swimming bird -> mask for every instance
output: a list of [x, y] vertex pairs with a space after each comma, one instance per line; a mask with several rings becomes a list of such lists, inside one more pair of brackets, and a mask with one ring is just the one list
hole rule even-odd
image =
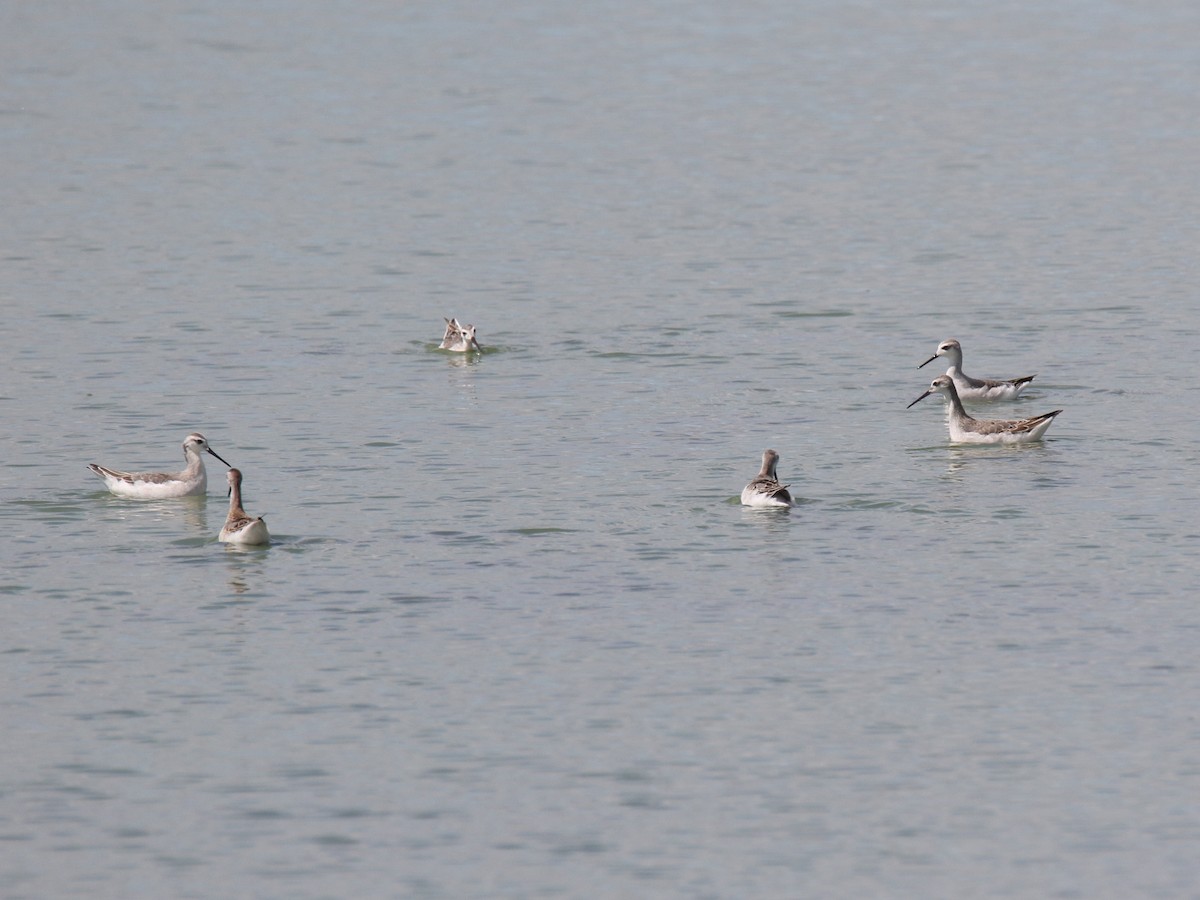
[[129, 473], [111, 469], [95, 464], [88, 464], [88, 469], [105, 480], [108, 490], [118, 496], [139, 499], [161, 499], [206, 494], [207, 478], [202, 452], [207, 452], [229, 467], [229, 463], [211, 449], [203, 435], [191, 432], [183, 441], [182, 446], [187, 466], [179, 473], [161, 473], [155, 472]]
[[793, 501], [787, 486], [779, 483], [776, 472], [779, 455], [774, 449], [768, 449], [763, 452], [760, 472], [741, 492], [741, 503], [750, 507], [769, 508], [792, 507]]
[[220, 542], [250, 545], [259, 545], [269, 543], [270, 536], [263, 517], [250, 517], [242, 507], [241, 491], [242, 473], [237, 468], [230, 468], [227, 474], [229, 489], [230, 506], [226, 521], [218, 537]]
[[474, 325], [461, 325], [455, 318], [445, 319], [447, 325], [446, 330], [439, 348], [457, 352], [466, 352], [470, 350], [478, 350], [482, 349], [475, 336], [476, 329]]
[[910, 408], [924, 398], [934, 393], [941, 393], [946, 397], [949, 408], [947, 422], [951, 441], [958, 443], [1016, 444], [1039, 441], [1052, 422], [1063, 410], [1055, 410], [1046, 414], [1018, 420], [995, 420], [975, 419], [965, 412], [952, 377], [944, 375], [934, 379], [929, 389], [905, 408]]
[[961, 369], [963, 357], [961, 345], [957, 340], [949, 339], [940, 343], [935, 354], [918, 367], [918, 369], [940, 357], [945, 357], [950, 364], [945, 374], [952, 378], [960, 398], [983, 400], [1006, 400], [1015, 399], [1032, 381], [1036, 375], [1007, 380], [978, 379], [967, 375]]

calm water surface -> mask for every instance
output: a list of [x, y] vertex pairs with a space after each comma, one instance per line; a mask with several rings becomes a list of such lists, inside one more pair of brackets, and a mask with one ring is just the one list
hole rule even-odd
[[[621, 3], [149, 3], [131, 0], [98, 9], [12, 3], [0, 11], [1, 220], [0, 595], [3, 599], [0, 884], [2, 897], [1188, 897], [1200, 880], [1200, 724], [1196, 388], [1200, 12], [1186, 4]], [[916, 368], [945, 337], [962, 340], [972, 375], [1039, 377], [1023, 399], [984, 412], [999, 417], [1065, 409], [1041, 446], [951, 447], [936, 400], [905, 410], [938, 370]], [[174, 468], [191, 429], [245, 473], [247, 509], [266, 514], [276, 542], [248, 552], [214, 542], [225, 513], [223, 467], [212, 461], [208, 499], [136, 503], [109, 496], [83, 466]], [[802, 504], [784, 513], [745, 510], [736, 499], [769, 445]], [[464, 358], [435, 350], [445, 315], [476, 323], [485, 352]]]

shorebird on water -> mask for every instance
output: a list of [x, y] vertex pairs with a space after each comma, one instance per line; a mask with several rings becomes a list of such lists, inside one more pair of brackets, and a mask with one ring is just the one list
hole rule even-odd
[[218, 537], [220, 542], [250, 545], [267, 544], [270, 540], [270, 536], [263, 517], [251, 517], [243, 510], [241, 495], [242, 473], [237, 468], [230, 468], [227, 474], [230, 504], [226, 521]]
[[774, 449], [766, 449], [763, 454], [760, 472], [741, 492], [741, 504], [761, 508], [777, 508], [792, 507], [793, 500], [788, 490], [788, 485], [782, 485], [778, 480], [776, 471], [779, 455]]
[[105, 480], [108, 490], [117, 496], [139, 499], [163, 499], [205, 494], [207, 486], [207, 476], [202, 453], [207, 452], [229, 467], [229, 463], [210, 448], [203, 434], [191, 433], [184, 440], [182, 446], [187, 466], [179, 473], [143, 472], [132, 473], [111, 469], [95, 464], [88, 464], [88, 469]]
[[1006, 380], [979, 379], [966, 375], [962, 370], [963, 352], [960, 344], [957, 340], [949, 339], [940, 343], [935, 354], [917, 368], [921, 368], [940, 357], [945, 357], [949, 364], [946, 375], [953, 379], [959, 398], [971, 400], [1006, 400], [1015, 399], [1032, 381], [1036, 375]]
[[945, 396], [948, 407], [947, 422], [951, 441], [958, 443], [1008, 444], [1029, 443], [1040, 440], [1061, 409], [1037, 416], [1014, 420], [998, 420], [976, 419], [966, 413], [952, 378], [948, 374], [934, 378], [929, 389], [909, 404], [907, 409], [931, 394], [940, 393]]

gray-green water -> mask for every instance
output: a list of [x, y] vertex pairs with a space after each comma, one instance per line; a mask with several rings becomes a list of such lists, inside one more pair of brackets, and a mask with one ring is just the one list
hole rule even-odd
[[[1200, 880], [1200, 726], [1196, 388], [1200, 11], [1184, 3], [706, 3], [132, 3], [0, 8], [0, 323], [2, 676], [0, 894], [21, 897], [1182, 897]], [[961, 339], [972, 375], [1039, 377], [1021, 402], [987, 408], [999, 417], [1065, 408], [1043, 446], [952, 448], [934, 400], [905, 410], [938, 370], [915, 368], [947, 336]], [[266, 514], [277, 542], [249, 553], [214, 543], [225, 513], [222, 466], [212, 462], [208, 501], [130, 502], [108, 496], [84, 464], [167, 468], [192, 429], [245, 474], [247, 509]], [[770, 445], [803, 504], [784, 515], [744, 510], [734, 499]], [[433, 350], [448, 315], [475, 323], [487, 352], [464, 359]]]

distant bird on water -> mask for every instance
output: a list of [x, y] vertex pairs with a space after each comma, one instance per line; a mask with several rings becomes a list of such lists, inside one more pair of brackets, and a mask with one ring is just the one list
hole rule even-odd
[[456, 352], [466, 352], [472, 350], [478, 351], [482, 349], [476, 338], [476, 330], [474, 325], [463, 325], [457, 322], [456, 318], [445, 319], [447, 326], [439, 348]]

